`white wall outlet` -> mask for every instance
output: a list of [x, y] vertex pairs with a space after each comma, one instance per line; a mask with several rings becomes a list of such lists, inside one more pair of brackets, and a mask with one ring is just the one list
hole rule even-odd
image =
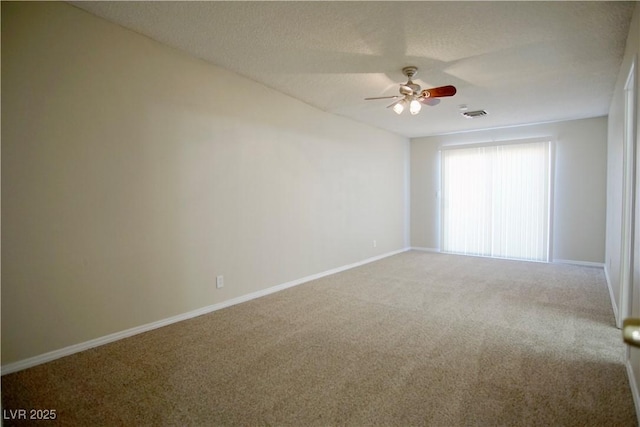
[[377, 241], [375, 240], [373, 240], [373, 246], [374, 248], [377, 247]]
[[216, 278], [216, 288], [223, 288], [224, 286], [224, 278], [222, 275], [218, 275]]

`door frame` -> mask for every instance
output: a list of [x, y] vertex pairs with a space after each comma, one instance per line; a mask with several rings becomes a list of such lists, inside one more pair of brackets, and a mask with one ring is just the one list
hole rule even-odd
[[624, 102], [623, 166], [623, 202], [621, 236], [620, 292], [619, 293], [617, 326], [621, 329], [623, 320], [631, 314], [632, 291], [634, 274], [634, 247], [636, 196], [636, 94], [636, 67], [637, 57], [633, 58], [624, 88], [625, 97]]

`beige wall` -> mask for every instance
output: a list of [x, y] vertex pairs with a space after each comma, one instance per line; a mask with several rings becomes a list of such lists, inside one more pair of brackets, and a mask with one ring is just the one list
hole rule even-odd
[[[623, 164], [625, 112], [625, 86], [634, 60], [636, 61], [635, 72], [636, 120], [635, 126], [636, 148], [636, 175], [640, 164], [640, 148], [636, 142], [640, 133], [637, 126], [640, 121], [640, 109], [637, 103], [640, 98], [640, 80], [638, 71], [640, 54], [640, 8], [636, 7], [631, 24], [624, 57], [615, 87], [609, 115], [608, 130], [608, 162], [607, 207], [606, 268], [613, 299], [614, 306], [619, 304], [621, 288], [621, 263], [623, 200]], [[638, 174], [635, 188], [636, 208], [636, 226], [635, 243], [636, 251], [633, 266], [635, 273], [631, 299], [632, 304], [631, 317], [640, 317], [640, 250], [640, 193], [640, 176]], [[630, 349], [630, 355], [628, 363], [639, 422], [640, 424], [640, 349]]]
[[[408, 139], [320, 111], [218, 67], [212, 66], [63, 3], [2, 3], [2, 365], [252, 293], [263, 289], [405, 248]], [[225, 276], [225, 287], [216, 291], [215, 276]]]
[[575, 261], [591, 263], [604, 263], [606, 156], [606, 117], [542, 124], [419, 138], [411, 140], [411, 246], [438, 250], [440, 246], [439, 225], [439, 201], [437, 194], [440, 184], [439, 151], [442, 146], [464, 143], [474, 143], [548, 137], [554, 142], [555, 154], [554, 200], [552, 246], [552, 257], [556, 260]]

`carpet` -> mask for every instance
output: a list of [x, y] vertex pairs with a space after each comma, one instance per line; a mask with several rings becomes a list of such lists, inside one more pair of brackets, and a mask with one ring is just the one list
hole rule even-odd
[[264, 297], [109, 344], [2, 377], [2, 401], [6, 425], [25, 425], [21, 420], [6, 420], [8, 409], [56, 409], [56, 425], [139, 425], [412, 426], [635, 426], [637, 422], [623, 358], [625, 348], [614, 320], [602, 268], [523, 262], [410, 251], [320, 279]]

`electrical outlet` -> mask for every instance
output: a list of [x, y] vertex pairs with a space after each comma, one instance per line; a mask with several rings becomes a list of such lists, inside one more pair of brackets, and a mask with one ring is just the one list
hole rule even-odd
[[373, 240], [373, 247], [376, 248], [377, 246], [377, 241], [375, 240]]
[[223, 288], [224, 286], [224, 278], [222, 275], [218, 275], [216, 278], [216, 288]]

